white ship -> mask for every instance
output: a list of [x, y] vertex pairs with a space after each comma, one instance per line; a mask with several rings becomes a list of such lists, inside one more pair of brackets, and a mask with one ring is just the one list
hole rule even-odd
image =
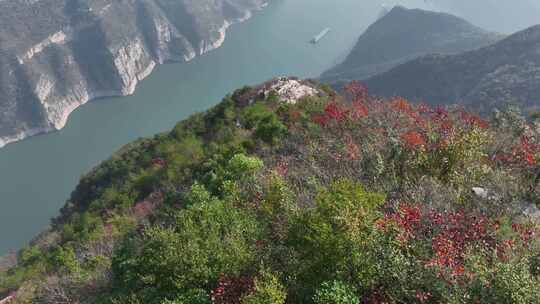
[[313, 37], [310, 41], [310, 43], [315, 44], [317, 43], [323, 38], [330, 32], [330, 28], [326, 28], [317, 35]]

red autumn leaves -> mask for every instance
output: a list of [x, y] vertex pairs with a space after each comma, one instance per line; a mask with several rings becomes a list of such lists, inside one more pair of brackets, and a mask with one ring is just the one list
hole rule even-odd
[[221, 275], [218, 282], [218, 286], [211, 291], [211, 299], [213, 304], [240, 304], [243, 297], [248, 294], [252, 292], [254, 288], [254, 281], [252, 277], [245, 276], [239, 277], [230, 277], [223, 275]]
[[377, 223], [378, 228], [388, 232], [391, 228], [396, 230], [396, 240], [405, 248], [427, 245], [431, 250], [424, 256], [420, 258], [426, 267], [434, 270], [439, 278], [450, 284], [463, 284], [467, 281], [475, 278], [475, 273], [466, 269], [466, 258], [473, 252], [481, 255], [489, 261], [494, 257], [502, 261], [507, 259], [510, 252], [520, 252], [520, 247], [524, 248], [530, 244], [530, 240], [538, 235], [538, 231], [526, 226], [517, 224], [511, 225], [515, 235], [506, 238], [501, 236], [501, 224], [495, 220], [491, 220], [485, 216], [472, 213], [468, 213], [463, 210], [439, 212], [433, 209], [423, 209], [418, 205], [402, 203], [398, 207], [396, 211], [387, 213], [384, 218]]
[[520, 139], [518, 143], [514, 144], [514, 145], [509, 152], [502, 151], [497, 153], [493, 158], [495, 161], [499, 161], [506, 165], [510, 165], [518, 167], [528, 167], [537, 165], [536, 155], [540, 155], [540, 146], [536, 144], [532, 143], [530, 138], [524, 135]]
[[[365, 130], [372, 130], [372, 135], [384, 136], [380, 140], [387, 140], [389, 136], [396, 136], [402, 146], [405, 150], [432, 152], [447, 148], [451, 144], [473, 130], [486, 130], [490, 128], [489, 123], [478, 116], [459, 108], [449, 110], [441, 106], [433, 107], [423, 103], [415, 105], [400, 97], [383, 100], [369, 95], [367, 88], [356, 80], [345, 86], [345, 90], [350, 100], [350, 104], [333, 100], [326, 104], [322, 112], [312, 114], [312, 121], [324, 128], [335, 128], [339, 131], [351, 123], [362, 123]], [[516, 166], [535, 166], [537, 162], [537, 155], [540, 155], [540, 146], [528, 137], [524, 136], [511, 150], [500, 151], [491, 159], [504, 164]], [[348, 154], [354, 156], [357, 149], [354, 145], [347, 145]]]
[[369, 112], [367, 104], [371, 99], [371, 98], [368, 94], [367, 88], [358, 82], [357, 81], [353, 81], [345, 87], [346, 92], [350, 95], [352, 101], [350, 106], [349, 106], [333, 101], [326, 105], [323, 113], [313, 115], [312, 120], [316, 123], [323, 127], [327, 127], [332, 122], [336, 122], [338, 125], [346, 120], [350, 120], [354, 121], [362, 118], [368, 116]]
[[426, 143], [424, 136], [418, 132], [414, 131], [409, 131], [402, 135], [401, 138], [405, 147], [415, 150], [418, 149], [425, 147]]

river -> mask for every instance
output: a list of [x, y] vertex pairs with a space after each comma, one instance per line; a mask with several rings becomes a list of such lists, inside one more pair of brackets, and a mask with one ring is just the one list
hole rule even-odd
[[[62, 131], [34, 137], [6, 147], [0, 150], [0, 254], [19, 248], [47, 226], [69, 196], [81, 176], [128, 142], [170, 129], [177, 122], [198, 111], [202, 111], [216, 104], [224, 95], [246, 84], [255, 84], [279, 75], [293, 75], [301, 77], [315, 77], [344, 57], [362, 31], [375, 20], [383, 0], [274, 0], [269, 6], [246, 22], [232, 26], [222, 47], [188, 63], [162, 65], [139, 85], [134, 95], [127, 97], [103, 99], [89, 103], [78, 109], [70, 116], [67, 126]], [[332, 31], [316, 45], [308, 44], [310, 38], [329, 26]], [[404, 4], [421, 4], [422, 0], [399, 1]]]

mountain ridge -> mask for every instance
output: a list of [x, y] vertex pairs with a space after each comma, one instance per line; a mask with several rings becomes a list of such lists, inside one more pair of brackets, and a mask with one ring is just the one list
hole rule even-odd
[[6, 295], [12, 304], [84, 303], [91, 304], [239, 304], [420, 303], [419, 298], [435, 303], [502, 303], [531, 304], [540, 298], [540, 144], [538, 121], [530, 122], [513, 112], [504, 112], [488, 121], [461, 108], [409, 103], [405, 98], [382, 99], [370, 95], [358, 81], [348, 84], [345, 96], [313, 81], [281, 77], [253, 87], [244, 87], [224, 97], [221, 103], [178, 123], [171, 131], [129, 143], [84, 176], [48, 230], [36, 237], [29, 245], [0, 262], [0, 298]]
[[481, 112], [486, 112], [495, 107], [501, 107], [508, 103], [514, 103], [522, 107], [526, 110], [533, 110], [540, 105], [540, 42], [540, 25], [536, 25], [512, 35], [492, 45], [483, 48], [454, 55], [432, 55], [424, 56], [401, 65], [387, 72], [373, 77], [365, 81], [372, 93], [383, 96], [400, 95], [411, 99], [424, 101], [432, 104], [437, 103], [449, 104], [458, 102], [471, 107]]
[[402, 6], [395, 6], [370, 26], [359, 38], [355, 46], [347, 57], [344, 62], [325, 72], [319, 77], [322, 81], [331, 83], [338, 81], [345, 83], [352, 80], [360, 80], [387, 71], [400, 64], [423, 55], [434, 53], [457, 53], [489, 45], [504, 36], [486, 31], [461, 18], [445, 13], [434, 12], [420, 9], [408, 9]]

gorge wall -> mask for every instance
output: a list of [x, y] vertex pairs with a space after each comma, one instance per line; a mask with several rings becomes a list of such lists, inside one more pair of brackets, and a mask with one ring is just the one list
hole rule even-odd
[[32, 135], [61, 129], [65, 125], [70, 113], [78, 107], [92, 99], [103, 97], [128, 95], [134, 92], [138, 82], [150, 74], [155, 66], [170, 61], [188, 61], [220, 46], [224, 42], [226, 29], [233, 23], [248, 19], [254, 10], [262, 9], [268, 0], [43, 0], [0, 0], [0, 147]]

